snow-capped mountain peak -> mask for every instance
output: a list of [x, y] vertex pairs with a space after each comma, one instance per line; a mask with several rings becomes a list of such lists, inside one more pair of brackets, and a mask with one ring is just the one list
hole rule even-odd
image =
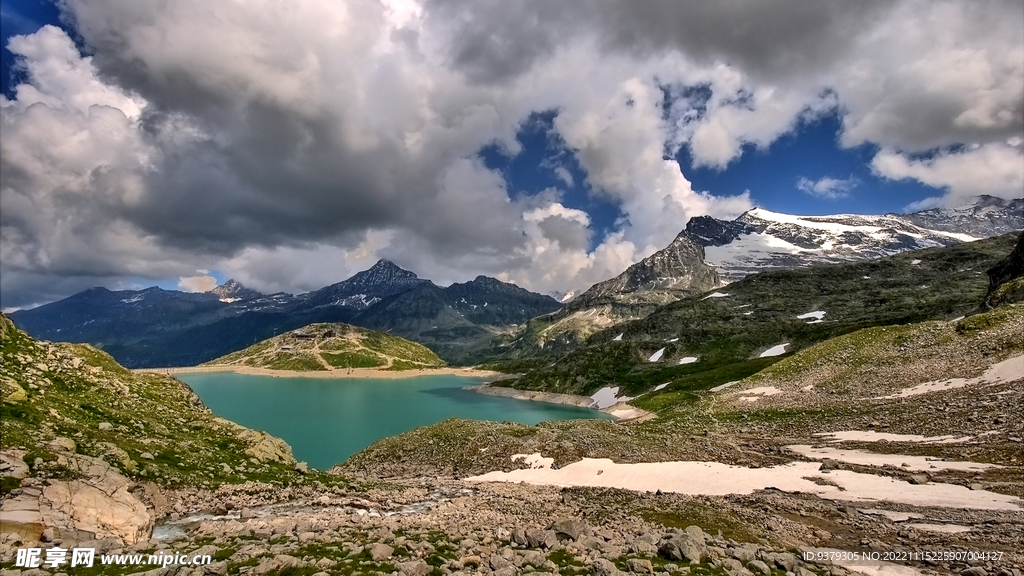
[[882, 257], [908, 250], [947, 245], [974, 240], [1024, 228], [1024, 199], [1004, 200], [992, 197], [979, 197], [972, 206], [955, 209], [934, 209], [908, 214], [861, 215], [845, 214], [814, 216], [791, 215], [758, 208], [746, 212], [733, 221], [724, 221], [705, 216], [691, 218], [683, 233], [705, 249], [705, 260], [714, 266], [725, 280], [734, 281], [752, 273], [768, 270], [793, 268], [816, 263], [828, 263]]

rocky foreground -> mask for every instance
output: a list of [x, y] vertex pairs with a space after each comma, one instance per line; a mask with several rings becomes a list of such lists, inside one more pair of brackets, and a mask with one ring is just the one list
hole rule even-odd
[[[527, 425], [451, 420], [380, 441], [329, 472], [306, 469], [280, 440], [215, 418], [182, 384], [169, 378], [129, 373], [92, 348], [34, 342], [5, 323], [0, 521], [0, 567], [4, 574], [243, 574], [439, 576], [445, 574], [594, 574], [783, 576], [959, 574], [963, 576], [1024, 576], [1024, 304], [1010, 304], [966, 319], [859, 331], [801, 351], [754, 377], [692, 398], [669, 392], [637, 400], [656, 417], [642, 422], [572, 421]], [[18, 550], [93, 547], [99, 554], [210, 555], [209, 565], [115, 565], [16, 568]], [[559, 479], [544, 485], [517, 483], [546, 475]], [[664, 489], [636, 487], [652, 481]]]

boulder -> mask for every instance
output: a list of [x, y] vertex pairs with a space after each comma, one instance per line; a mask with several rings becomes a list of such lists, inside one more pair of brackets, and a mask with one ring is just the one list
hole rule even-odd
[[653, 566], [650, 560], [642, 559], [628, 559], [627, 564], [629, 572], [641, 574], [653, 574]]
[[771, 570], [769, 566], [760, 560], [753, 560], [747, 563], [747, 568], [755, 574], [758, 574], [762, 576], [770, 576]]
[[527, 545], [531, 548], [545, 548], [550, 549], [557, 545], [558, 541], [555, 532], [552, 530], [544, 530], [528, 529], [525, 534], [527, 541]]
[[296, 463], [289, 445], [282, 440], [264, 432], [247, 429], [240, 429], [237, 434], [238, 438], [248, 446], [244, 451], [246, 455], [260, 462], [278, 462], [288, 465], [292, 465]]
[[426, 576], [431, 571], [432, 567], [423, 560], [413, 560], [410, 561], [399, 563], [398, 567], [398, 571], [401, 576]]
[[600, 558], [595, 560], [591, 566], [593, 573], [597, 576], [616, 576], [621, 573], [611, 561], [603, 558]]
[[697, 539], [691, 532], [685, 532], [681, 534], [671, 534], [667, 539], [663, 540], [659, 548], [660, 555], [670, 560], [679, 561], [685, 560], [691, 563], [699, 563], [708, 558], [708, 552], [703, 538]]
[[367, 550], [373, 560], [379, 562], [391, 558], [394, 552], [394, 548], [382, 543], [375, 543], [368, 546]]
[[52, 480], [41, 490], [25, 490], [17, 497], [4, 500], [0, 506], [0, 531], [18, 533], [36, 539], [49, 527], [55, 530], [54, 537], [66, 538], [92, 535], [98, 538], [114, 537], [129, 545], [148, 539], [152, 530], [153, 520], [145, 504], [128, 491], [132, 483], [102, 460], [80, 455], [73, 455], [61, 462], [80, 476], [77, 480]]
[[555, 533], [557, 539], [562, 540], [568, 540], [577, 541], [582, 536], [588, 535], [590, 532], [589, 526], [583, 521], [571, 518], [562, 518], [554, 521], [550, 527]]

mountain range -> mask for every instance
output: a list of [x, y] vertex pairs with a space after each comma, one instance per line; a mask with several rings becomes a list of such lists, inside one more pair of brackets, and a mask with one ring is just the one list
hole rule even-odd
[[924, 210], [910, 214], [798, 216], [753, 209], [730, 221], [704, 216], [694, 217], [667, 247], [630, 266], [620, 274], [582, 291], [564, 292], [558, 300], [485, 276], [443, 288], [384, 259], [345, 280], [305, 294], [263, 294], [231, 279], [208, 293], [189, 293], [157, 288], [122, 291], [94, 288], [53, 303], [10, 314], [11, 319], [35, 338], [97, 344], [127, 367], [186, 366], [208, 361], [286, 331], [317, 322], [345, 322], [391, 333], [426, 345], [448, 362], [459, 364], [569, 352], [598, 332], [622, 323], [640, 320], [666, 304], [692, 297], [759, 272], [803, 268], [814, 265], [877, 259], [909, 250], [955, 245], [1024, 228], [1024, 199], [1006, 200], [984, 196], [961, 208]]
[[209, 361], [280, 333], [316, 322], [345, 322], [389, 332], [427, 343], [449, 361], [461, 359], [465, 352], [516, 324], [560, 308], [556, 300], [483, 275], [471, 281], [442, 288], [384, 259], [372, 267], [338, 283], [299, 296], [283, 293], [264, 295], [231, 279], [208, 293], [191, 293], [155, 288], [120, 291], [95, 288], [34, 309], [14, 312], [9, 316], [21, 328], [39, 339], [89, 343], [99, 346], [127, 367], [187, 366]]

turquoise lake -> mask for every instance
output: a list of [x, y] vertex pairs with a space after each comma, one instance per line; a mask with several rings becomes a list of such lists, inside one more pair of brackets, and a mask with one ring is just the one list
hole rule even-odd
[[429, 376], [389, 379], [362, 379], [284, 378], [223, 373], [184, 374], [176, 376], [189, 385], [215, 414], [251, 428], [265, 431], [282, 438], [290, 444], [297, 459], [319, 469], [329, 468], [380, 439], [452, 417], [537, 424], [542, 421], [583, 418], [611, 418], [599, 411], [561, 405], [481, 395], [463, 388], [479, 384], [480, 380], [454, 376]]

